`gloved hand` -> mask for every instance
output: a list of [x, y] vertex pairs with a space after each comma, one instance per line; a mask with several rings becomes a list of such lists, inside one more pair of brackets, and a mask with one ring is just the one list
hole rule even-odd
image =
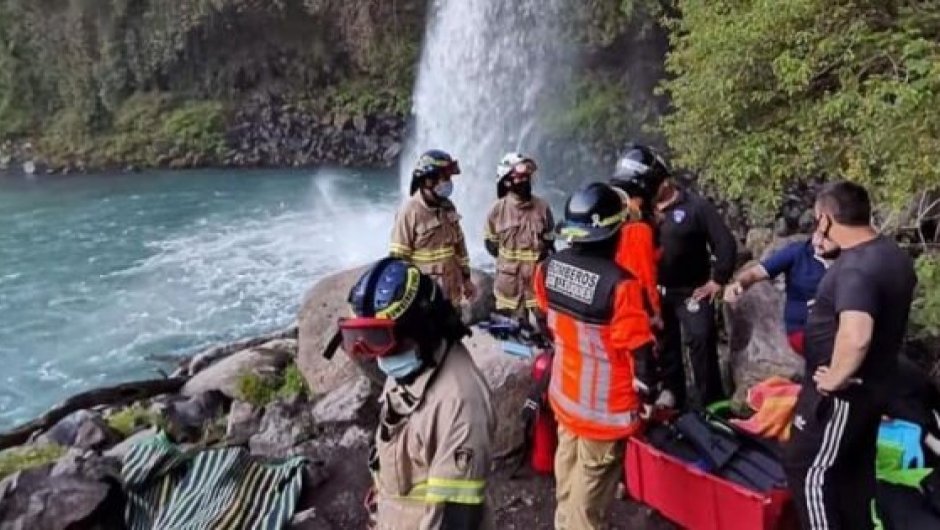
[[634, 374], [633, 385], [635, 391], [637, 392], [644, 404], [652, 404], [658, 392], [658, 383], [655, 374], [655, 368], [653, 358], [653, 343], [651, 342], [634, 351], [634, 357], [633, 370]]

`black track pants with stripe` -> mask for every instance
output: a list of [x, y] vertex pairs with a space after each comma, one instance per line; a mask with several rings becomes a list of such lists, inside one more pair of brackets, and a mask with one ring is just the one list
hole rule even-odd
[[875, 463], [877, 435], [882, 409], [863, 387], [853, 387], [834, 396], [821, 396], [811, 382], [803, 386], [797, 404], [789, 441], [785, 449], [784, 460], [789, 485], [804, 530], [867, 530], [873, 528], [872, 506], [875, 490]]

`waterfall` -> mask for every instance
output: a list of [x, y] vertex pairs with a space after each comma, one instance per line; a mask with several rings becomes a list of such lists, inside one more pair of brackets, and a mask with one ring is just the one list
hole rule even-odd
[[[541, 124], [547, 99], [553, 91], [567, 81], [574, 54], [562, 36], [568, 0], [436, 0], [432, 4], [414, 96], [415, 126], [401, 161], [401, 185], [406, 194], [414, 162], [422, 151], [434, 148], [447, 150], [459, 160], [463, 173], [456, 178], [455, 204], [463, 217], [462, 222], [472, 257], [481, 256], [484, 217], [495, 198], [497, 163], [504, 153], [514, 151], [538, 155], [543, 141]], [[544, 182], [536, 180], [537, 191]]]

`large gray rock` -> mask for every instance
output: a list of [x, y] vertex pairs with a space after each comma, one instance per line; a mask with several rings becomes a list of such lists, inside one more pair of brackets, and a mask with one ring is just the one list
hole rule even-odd
[[[271, 348], [263, 345], [258, 347], [243, 350], [229, 356], [201, 371], [188, 381], [181, 391], [184, 396], [193, 397], [211, 391], [218, 391], [232, 399], [239, 397], [238, 387], [240, 379], [247, 374], [253, 374], [262, 377], [275, 377], [284, 370], [291, 360], [291, 356], [287, 348]], [[273, 341], [280, 346], [280, 341]]]
[[[723, 304], [724, 319], [729, 339], [729, 354], [735, 390], [734, 401], [744, 402], [747, 390], [755, 384], [775, 375], [790, 378], [803, 378], [804, 360], [792, 350], [787, 341], [783, 321], [783, 312], [785, 299], [783, 278], [778, 278], [776, 282], [762, 282], [751, 287], [736, 304]], [[775, 239], [762, 249], [762, 259], [790, 242], [800, 240], [800, 236]]]
[[313, 418], [310, 404], [302, 400], [279, 401], [267, 406], [260, 423], [260, 430], [250, 438], [249, 443], [250, 450], [254, 454], [270, 457], [281, 458], [290, 456], [300, 453], [294, 449], [304, 442], [314, 438], [317, 433], [317, 428]]
[[229, 413], [226, 434], [226, 439], [232, 441], [239, 441], [248, 440], [251, 436], [257, 432], [260, 426], [263, 411], [251, 403], [235, 400], [232, 405]]
[[86, 456], [75, 450], [56, 465], [48, 465], [19, 472], [5, 479], [0, 486], [0, 530], [58, 530], [88, 528], [121, 528], [121, 507], [110, 505], [109, 496], [119, 470], [119, 462], [90, 455]]
[[475, 328], [473, 336], [464, 340], [466, 346], [490, 387], [497, 420], [494, 442], [493, 453], [499, 455], [516, 448], [522, 443], [524, 434], [520, 414], [531, 387], [531, 361], [519, 358], [504, 352], [501, 343], [485, 332]]
[[86, 410], [81, 410], [68, 415], [57, 423], [48, 431], [39, 437], [39, 441], [69, 447], [78, 447], [84, 449], [101, 449], [119, 442], [121, 437], [118, 433], [111, 429], [99, 414]]
[[317, 394], [326, 394], [360, 375], [355, 365], [340, 349], [331, 360], [323, 358], [323, 352], [336, 331], [336, 322], [339, 317], [348, 315], [349, 309], [346, 300], [349, 290], [365, 269], [358, 268], [328, 276], [317, 282], [307, 294], [298, 318], [298, 332], [299, 348], [297, 363], [306, 380], [311, 391]]
[[[319, 394], [328, 393], [364, 372], [374, 381], [379, 382], [383, 379], [372, 365], [362, 367], [362, 371], [339, 349], [330, 361], [323, 357], [324, 350], [336, 332], [336, 322], [338, 318], [349, 314], [347, 296], [353, 285], [365, 270], [364, 266], [324, 277], [307, 293], [298, 318], [298, 332], [299, 348], [297, 363], [312, 392]], [[462, 309], [464, 321], [471, 323], [486, 319], [495, 307], [492, 291], [492, 277], [486, 273], [474, 270], [472, 278], [480, 295], [471, 303], [465, 303]]]
[[363, 420], [364, 412], [369, 408], [370, 404], [374, 403], [379, 394], [377, 385], [374, 385], [366, 376], [359, 376], [348, 381], [319, 400], [314, 407], [313, 412], [314, 418], [318, 424], [341, 423], [351, 423]]

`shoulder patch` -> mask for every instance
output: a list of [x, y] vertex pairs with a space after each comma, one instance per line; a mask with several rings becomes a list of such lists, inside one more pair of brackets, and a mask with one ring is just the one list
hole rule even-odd
[[673, 216], [673, 220], [678, 224], [678, 223], [682, 223], [686, 217], [686, 213], [685, 210], [680, 209], [676, 209], [675, 211], [674, 209], [672, 216]]
[[462, 448], [457, 449], [454, 453], [454, 462], [456, 469], [462, 472], [467, 472], [474, 457], [474, 452], [471, 448]]

